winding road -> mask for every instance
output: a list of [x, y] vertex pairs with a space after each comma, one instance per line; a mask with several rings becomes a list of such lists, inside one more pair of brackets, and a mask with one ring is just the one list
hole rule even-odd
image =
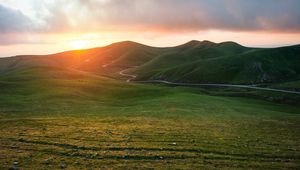
[[138, 76], [136, 75], [129, 74], [127, 73], [123, 73], [127, 70], [131, 68], [127, 68], [119, 72], [119, 74], [129, 78], [125, 81], [127, 82], [144, 83], [160, 83], [169, 85], [184, 86], [198, 86], [217, 87], [228, 87], [241, 88], [259, 90], [270, 91], [277, 92], [288, 93], [292, 94], [296, 94], [300, 95], [300, 92], [278, 89], [269, 88], [259, 87], [252, 85], [246, 85], [228, 84], [210, 84], [192, 83], [180, 83], [172, 82], [164, 80], [154, 80], [136, 81], [132, 81]]
[[136, 75], [132, 75], [130, 74], [124, 73], [127, 69], [120, 71], [119, 74], [126, 77], [130, 77], [126, 80], [126, 82], [130, 82], [137, 77]]
[[177, 83], [161, 80], [150, 80], [148, 81], [135, 81], [133, 82], [144, 83], [161, 83], [170, 85], [187, 86], [202, 86], [219, 87], [226, 87], [243, 88], [250, 89], [261, 90], [268, 91], [279, 92], [295, 94], [299, 94], [300, 96], [300, 92], [294, 91], [285, 90], [279, 89], [267, 88], [254, 86], [252, 85], [246, 85], [228, 84], [207, 84], [189, 83]]
[[[172, 82], [164, 80], [152, 80], [138, 81], [134, 81], [134, 79], [138, 76], [126, 73], [125, 72], [129, 69], [130, 69], [134, 67], [138, 67], [139, 66], [135, 66], [122, 70], [118, 73], [122, 76], [127, 77], [129, 78], [125, 81], [129, 83], [131, 82], [140, 83], [158, 83], [170, 85], [183, 86], [198, 86], [217, 87], [225, 87], [242, 88], [249, 89], [260, 90], [276, 92], [288, 93], [292, 94], [296, 94], [300, 95], [300, 92], [296, 91], [285, 90], [279, 89], [268, 88], [253, 86], [255, 85], [247, 85], [229, 84], [211, 84], [193, 83], [180, 83]], [[108, 64], [101, 65], [103, 66], [101, 67], [105, 67], [109, 66], [115, 62], [113, 61]]]

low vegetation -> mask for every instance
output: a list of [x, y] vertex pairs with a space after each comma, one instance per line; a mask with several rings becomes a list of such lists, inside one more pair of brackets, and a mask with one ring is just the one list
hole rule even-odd
[[32, 68], [13, 71], [0, 75], [0, 169], [81, 169], [184, 169], [300, 169], [300, 106], [280, 104], [262, 100], [214, 94], [207, 90], [183, 87], [170, 87], [158, 85], [147, 85], [128, 83], [85, 72], [47, 67]]
[[[119, 78], [118, 72], [127, 68], [132, 68], [129, 73], [137, 75], [136, 80], [147, 80], [154, 79], [167, 80], [175, 82], [214, 83], [249, 84], [281, 84], [286, 82], [299, 81], [300, 75], [300, 45], [276, 48], [251, 48], [242, 46], [234, 42], [215, 43], [208, 41], [191, 41], [185, 44], [173, 47], [162, 48], [152, 47], [129, 41], [115, 43], [105, 47], [82, 50], [64, 52], [45, 56], [19, 56], [8, 58], [0, 59], [0, 73], [5, 74], [15, 70], [24, 69], [32, 67], [50, 67], [74, 69], [113, 78]], [[299, 89], [298, 85], [295, 90]]]

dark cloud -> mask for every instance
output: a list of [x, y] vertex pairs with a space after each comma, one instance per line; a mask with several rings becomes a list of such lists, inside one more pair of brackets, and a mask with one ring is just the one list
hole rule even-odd
[[[92, 6], [91, 15], [98, 18], [97, 19], [100, 24], [101, 22], [117, 26], [136, 27], [147, 27], [165, 30], [204, 30], [208, 29], [231, 30], [242, 30], [249, 31], [253, 30], [280, 31], [300, 31], [300, 0], [214, 0], [132, 0], [114, 0], [102, 2], [93, 1], [81, 1], [82, 5], [86, 4], [91, 8]], [[94, 6], [90, 4], [94, 2]]]
[[17, 10], [14, 10], [10, 8], [5, 7], [0, 4], [0, 33], [16, 32], [20, 32], [29, 31], [31, 28], [32, 30], [32, 25], [31, 20], [27, 17], [21, 12]]
[[[46, 3], [43, 7], [47, 14], [37, 19], [44, 21], [45, 24], [40, 25], [36, 24], [32, 25], [30, 20], [23, 14], [19, 11], [9, 9], [0, 5], [0, 32], [21, 31], [28, 30], [39, 32], [46, 32], [93, 31], [102, 31], [106, 30], [113, 31], [195, 31], [215, 29], [219, 30], [240, 31], [267, 31], [290, 32], [300, 32], [300, 0], [71, 0], [58, 0], [50, 5]], [[34, 10], [41, 10], [40, 7]], [[33, 18], [32, 22], [36, 22]]]

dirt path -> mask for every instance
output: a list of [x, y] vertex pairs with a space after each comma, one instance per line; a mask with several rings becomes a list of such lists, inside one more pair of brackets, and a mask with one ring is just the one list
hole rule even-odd
[[292, 94], [296, 94], [300, 95], [300, 92], [278, 89], [269, 88], [259, 87], [252, 85], [247, 85], [229, 84], [211, 84], [193, 83], [179, 83], [162, 80], [153, 80], [137, 81], [133, 81], [137, 76], [138, 75], [127, 74], [129, 73], [124, 73], [125, 71], [129, 69], [130, 68], [126, 69], [125, 69], [119, 72], [120, 75], [127, 77], [129, 77], [126, 81], [126, 82], [145, 83], [159, 83], [171, 85], [182, 86], [198, 86], [217, 87], [228, 87], [241, 88], [259, 90], [270, 91], [277, 92], [288, 93]]
[[300, 96], [300, 92], [294, 91], [285, 90], [279, 89], [267, 88], [254, 86], [252, 85], [246, 85], [228, 84], [207, 84], [189, 83], [177, 83], [161, 80], [148, 80], [146, 81], [135, 81], [133, 82], [144, 83], [160, 83], [172, 85], [185, 86], [202, 86], [219, 87], [226, 87], [243, 88], [250, 89], [261, 90], [268, 91], [279, 92], [295, 94], [299, 94]]
[[124, 70], [120, 71], [119, 74], [123, 76], [129, 77], [126, 81], [126, 82], [130, 82], [138, 76], [124, 73], [127, 69]]

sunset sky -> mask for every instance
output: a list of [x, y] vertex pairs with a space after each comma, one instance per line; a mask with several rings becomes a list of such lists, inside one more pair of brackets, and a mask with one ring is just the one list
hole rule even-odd
[[245, 46], [266, 47], [272, 47], [297, 44], [300, 44], [300, 0], [0, 0], [0, 57], [10, 56], [22, 54], [46, 54], [75, 49], [103, 46], [117, 41], [130, 40], [154, 46], [172, 46], [181, 44], [191, 40], [208, 40], [216, 42], [229, 41], [235, 41]]

